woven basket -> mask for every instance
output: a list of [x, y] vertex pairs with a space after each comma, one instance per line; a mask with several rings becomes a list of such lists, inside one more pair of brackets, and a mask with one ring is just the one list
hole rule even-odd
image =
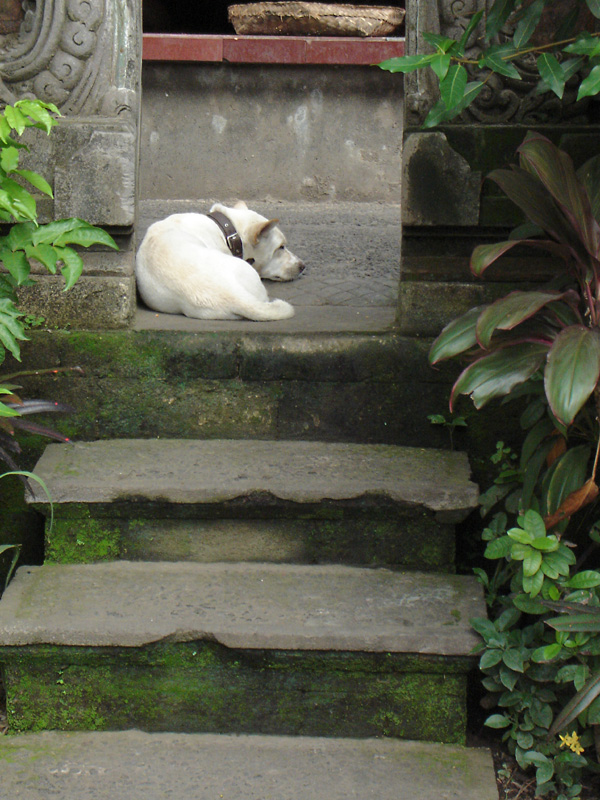
[[228, 15], [236, 33], [242, 35], [312, 35], [339, 36], [358, 36], [362, 37], [390, 35], [400, 27], [405, 13], [404, 9], [394, 7], [374, 6], [359, 6], [310, 2], [261, 2], [229, 6]]

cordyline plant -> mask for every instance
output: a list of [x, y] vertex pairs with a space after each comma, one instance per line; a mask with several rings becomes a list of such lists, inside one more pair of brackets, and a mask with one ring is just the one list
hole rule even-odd
[[545, 288], [529, 291], [517, 290], [489, 305], [475, 308], [446, 326], [431, 348], [430, 359], [431, 364], [462, 354], [467, 356], [471, 362], [460, 375], [451, 392], [451, 409], [460, 394], [470, 395], [478, 409], [494, 398], [508, 395], [520, 384], [543, 372], [545, 394], [559, 429], [566, 430], [593, 394], [598, 407], [600, 403], [598, 384], [600, 377], [600, 226], [596, 218], [600, 215], [600, 156], [591, 160], [577, 174], [569, 156], [540, 134], [529, 132], [519, 149], [520, 163], [511, 170], [495, 170], [489, 176], [526, 214], [531, 222], [513, 231], [508, 241], [476, 247], [471, 258], [471, 271], [479, 277], [502, 256], [517, 246], [540, 249], [562, 262], [565, 280], [562, 288]]

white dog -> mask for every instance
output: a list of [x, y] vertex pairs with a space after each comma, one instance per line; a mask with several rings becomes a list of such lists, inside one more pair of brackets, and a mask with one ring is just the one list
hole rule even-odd
[[216, 203], [208, 215], [193, 213], [175, 214], [150, 226], [139, 248], [136, 259], [137, 287], [145, 304], [156, 311], [179, 314], [201, 319], [237, 319], [241, 317], [259, 321], [283, 319], [293, 316], [294, 310], [290, 304], [280, 299], [270, 301], [260, 277], [280, 281], [294, 280], [303, 270], [304, 264], [286, 248], [286, 239], [276, 224], [278, 220], [270, 220], [248, 209], [245, 203], [239, 202], [232, 209]]

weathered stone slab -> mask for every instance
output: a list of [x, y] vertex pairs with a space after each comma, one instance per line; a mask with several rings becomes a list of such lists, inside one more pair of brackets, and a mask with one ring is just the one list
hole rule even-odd
[[[105, 504], [115, 502], [166, 502], [174, 504], [207, 505], [246, 500], [256, 494], [291, 504], [317, 504], [356, 501], [373, 496], [404, 506], [424, 507], [445, 521], [459, 519], [477, 505], [478, 493], [476, 485], [471, 482], [468, 461], [464, 453], [380, 445], [349, 444], [297, 441], [159, 440], [117, 440], [49, 446], [35, 468], [36, 473], [46, 484], [54, 504]], [[49, 509], [48, 496], [34, 485], [31, 500]]]
[[124, 732], [76, 734], [48, 733], [0, 739], [0, 757], [5, 795], [26, 800], [46, 800], [53, 795], [65, 800], [114, 800], [117, 796], [134, 800], [163, 800], [167, 796], [197, 798], [200, 785], [204, 798], [225, 796], [230, 800], [264, 800], [267, 796], [281, 800], [340, 800], [371, 797], [384, 800], [496, 800], [497, 796], [490, 752], [480, 749], [412, 742], [277, 737], [152, 734], [132, 731]]
[[432, 654], [466, 657], [478, 640], [467, 619], [485, 614], [485, 606], [477, 580], [469, 576], [406, 573], [339, 566], [305, 566], [248, 564], [143, 563], [117, 562], [91, 565], [49, 565], [20, 568], [0, 603], [0, 646], [43, 645], [138, 647], [160, 641], [184, 641], [207, 639], [230, 648], [345, 651]]
[[0, 603], [0, 657], [7, 694], [9, 725], [12, 731], [51, 729], [129, 729], [343, 736], [380, 736], [463, 743], [466, 719], [466, 676], [474, 664], [470, 652], [477, 639], [466, 620], [486, 612], [480, 589], [472, 578], [339, 567], [262, 565], [119, 564], [22, 567]]

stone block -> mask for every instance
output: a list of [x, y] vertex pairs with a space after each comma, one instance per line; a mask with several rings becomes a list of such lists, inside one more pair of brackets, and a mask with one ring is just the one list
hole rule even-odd
[[64, 292], [64, 281], [62, 277], [48, 276], [41, 276], [33, 286], [22, 287], [18, 289], [19, 306], [25, 313], [43, 319], [44, 327], [55, 328], [111, 329], [128, 327], [135, 311], [136, 297], [135, 282], [133, 277], [91, 277], [83, 276], [68, 292]]
[[473, 171], [467, 161], [449, 145], [445, 134], [438, 132], [411, 133], [404, 142], [403, 163], [402, 215], [405, 225], [427, 225], [468, 226], [477, 225], [479, 217], [481, 174]]

